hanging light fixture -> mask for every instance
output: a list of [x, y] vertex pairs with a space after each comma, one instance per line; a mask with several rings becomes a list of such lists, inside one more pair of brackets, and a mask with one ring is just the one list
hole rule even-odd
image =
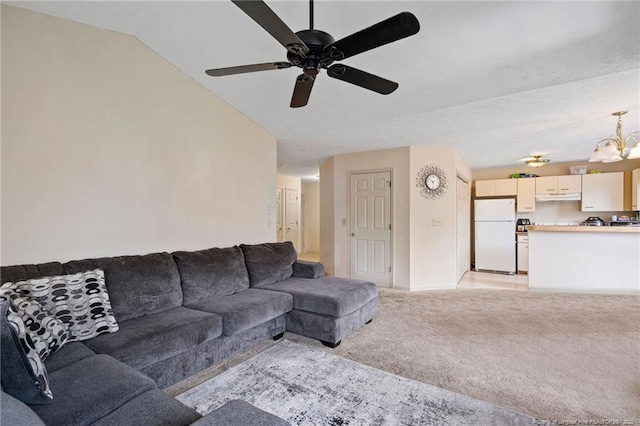
[[533, 167], [538, 168], [543, 166], [549, 163], [550, 159], [542, 159], [540, 155], [535, 155], [534, 154], [533, 159], [527, 160], [525, 162], [526, 165]]
[[621, 116], [627, 113], [627, 111], [618, 111], [611, 114], [618, 117], [616, 129], [616, 135], [602, 140], [598, 142], [588, 162], [602, 162], [606, 163], [620, 161], [624, 159], [631, 159], [640, 158], [640, 131], [630, 133], [626, 138], [622, 139], [622, 125]]

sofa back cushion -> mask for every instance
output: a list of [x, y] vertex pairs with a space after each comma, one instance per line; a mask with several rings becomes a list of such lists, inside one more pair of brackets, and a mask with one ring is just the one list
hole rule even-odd
[[155, 253], [141, 256], [126, 256], [69, 261], [63, 265], [66, 274], [73, 274], [99, 268], [104, 271], [107, 290], [109, 295], [115, 318], [119, 322], [147, 315], [162, 312], [180, 306], [182, 302], [182, 292], [178, 270], [171, 254], [167, 253]]
[[249, 276], [246, 268], [243, 253], [239, 246], [227, 248], [214, 248], [192, 252], [180, 251], [172, 253], [179, 271], [183, 292], [183, 304], [187, 306], [200, 300], [212, 296], [226, 296], [249, 288]]
[[274, 283], [284, 280], [292, 276], [293, 270], [292, 265], [297, 260], [297, 255], [292, 242], [289, 241], [280, 243], [266, 243], [254, 245], [240, 245], [244, 255], [246, 267], [249, 274], [251, 288]]
[[18, 265], [10, 266], [4, 266], [0, 268], [0, 275], [1, 283], [23, 281], [36, 278], [41, 278], [47, 276], [63, 275], [64, 273], [63, 265], [59, 262], [48, 262], [50, 263]]

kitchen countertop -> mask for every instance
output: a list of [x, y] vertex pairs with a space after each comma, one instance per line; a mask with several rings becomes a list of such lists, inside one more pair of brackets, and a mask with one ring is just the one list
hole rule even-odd
[[535, 231], [560, 232], [579, 232], [602, 233], [640, 233], [640, 227], [628, 226], [562, 226], [540, 225], [528, 225], [528, 232]]

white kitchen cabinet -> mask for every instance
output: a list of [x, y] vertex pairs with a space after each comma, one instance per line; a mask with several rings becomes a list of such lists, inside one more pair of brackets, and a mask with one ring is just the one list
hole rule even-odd
[[475, 193], [476, 197], [512, 196], [517, 195], [517, 179], [498, 179], [496, 180], [481, 180], [475, 182]]
[[535, 178], [536, 182], [536, 189], [535, 191], [537, 195], [554, 194], [559, 194], [580, 193], [582, 190], [582, 182], [581, 175], [565, 175], [563, 176], [551, 176]]
[[539, 177], [535, 178], [535, 193], [540, 195], [545, 194], [550, 194], [557, 193], [557, 176], [549, 176], [547, 177]]
[[557, 176], [557, 182], [558, 194], [581, 193], [582, 191], [582, 175], [566, 175], [564, 176]]
[[517, 272], [528, 272], [529, 268], [529, 239], [528, 235], [518, 234], [517, 237]]
[[517, 212], [535, 212], [536, 178], [521, 178], [513, 180], [517, 180], [517, 191], [516, 206]]
[[475, 193], [476, 197], [484, 197], [495, 196], [496, 191], [495, 184], [495, 180], [483, 180], [475, 182]]
[[640, 169], [636, 169], [632, 171], [632, 198], [631, 202], [632, 206], [632, 210], [636, 211], [640, 210]]
[[617, 172], [615, 173], [590, 174], [582, 175], [582, 211], [591, 212], [624, 211], [624, 172]]
[[496, 196], [515, 196], [517, 193], [517, 179], [499, 179], [495, 180]]

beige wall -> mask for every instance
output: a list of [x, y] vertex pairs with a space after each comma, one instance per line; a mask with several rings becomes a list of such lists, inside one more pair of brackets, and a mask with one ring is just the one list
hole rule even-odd
[[2, 5], [2, 265], [159, 251], [227, 246], [243, 242], [252, 243], [275, 240], [276, 139], [132, 37]]
[[[349, 277], [350, 243], [348, 219], [349, 187], [349, 173], [391, 170], [393, 184], [391, 213], [392, 217], [392, 237], [393, 241], [392, 258], [392, 278], [394, 285], [402, 283], [406, 286], [409, 281], [409, 195], [408, 178], [409, 148], [392, 149], [336, 156], [332, 158], [333, 166], [333, 176], [325, 176], [321, 167], [320, 181], [321, 191], [321, 203], [323, 213], [325, 202], [324, 193], [333, 192], [333, 208], [330, 219], [323, 214], [321, 218], [321, 247], [326, 248], [326, 252], [321, 252], [321, 260], [330, 257], [333, 268], [332, 272], [335, 276]], [[327, 247], [324, 243], [327, 234], [331, 234], [333, 241], [333, 247]], [[321, 189], [326, 186], [333, 186], [333, 191]], [[328, 226], [331, 221], [333, 227]]]
[[320, 187], [319, 183], [306, 183], [302, 182], [302, 193], [304, 197], [305, 204], [304, 209], [304, 248], [306, 252], [319, 252], [320, 248], [319, 238], [320, 239], [319, 229], [320, 219], [320, 197], [319, 193]]
[[335, 275], [335, 258], [334, 253], [336, 228], [335, 215], [334, 211], [335, 205], [335, 185], [336, 177], [334, 172], [335, 158], [333, 157], [321, 164], [319, 172], [320, 178], [320, 186], [319, 190], [320, 200], [320, 221], [319, 225], [320, 239], [320, 262], [323, 263], [326, 273], [330, 275]]
[[[447, 288], [455, 288], [457, 281], [456, 258], [457, 254], [456, 223], [457, 217], [456, 182], [457, 174], [469, 181], [471, 170], [462, 157], [454, 149], [444, 148], [411, 147], [410, 164], [410, 183], [412, 187], [410, 200], [410, 290], [417, 290]], [[424, 198], [415, 184], [415, 177], [423, 166], [429, 164], [436, 164], [443, 168], [447, 174], [448, 188], [442, 198], [435, 200]], [[441, 224], [434, 227], [434, 221]]]
[[[330, 271], [337, 276], [348, 277], [350, 252], [348, 226], [349, 173], [388, 170], [392, 171], [392, 237], [393, 241], [392, 258], [392, 279], [394, 288], [412, 290], [456, 287], [456, 228], [455, 224], [456, 210], [455, 180], [458, 173], [468, 178], [472, 171], [454, 149], [415, 147], [400, 148], [335, 156], [323, 164], [320, 170], [321, 226], [321, 260]], [[440, 200], [428, 200], [420, 195], [414, 178], [423, 165], [436, 163], [446, 170], [451, 184], [444, 198]], [[434, 228], [432, 219], [441, 219], [442, 226]]]

